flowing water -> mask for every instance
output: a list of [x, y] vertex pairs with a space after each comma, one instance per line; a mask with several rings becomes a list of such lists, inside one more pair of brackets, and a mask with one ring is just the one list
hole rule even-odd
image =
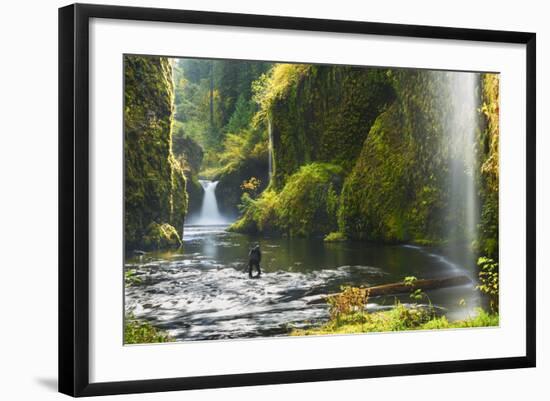
[[[478, 110], [481, 106], [478, 92], [479, 82], [479, 73], [453, 72], [446, 83], [442, 93], [448, 92], [449, 96], [448, 104], [450, 108], [447, 119], [444, 123], [444, 133], [448, 136], [447, 141], [450, 145], [450, 186], [449, 190], [450, 198], [447, 213], [457, 223], [448, 225], [447, 238], [455, 240], [461, 240], [471, 244], [477, 237], [477, 228], [479, 221], [478, 187], [476, 182], [475, 171], [480, 168], [477, 164], [476, 145], [477, 130], [480, 125]], [[468, 263], [475, 263], [475, 256], [471, 248], [466, 250]]]
[[194, 225], [204, 225], [227, 224], [228, 220], [220, 214], [215, 193], [218, 181], [202, 180], [198, 180], [204, 191], [203, 199], [200, 214], [197, 216], [193, 216], [191, 222]]
[[271, 119], [269, 117], [268, 122], [268, 176], [270, 181], [272, 180], [273, 176], [274, 169], [273, 166], [273, 136]]
[[[168, 253], [152, 253], [127, 259], [125, 269], [135, 269], [143, 283], [126, 288], [126, 310], [166, 330], [179, 341], [188, 340], [221, 339], [287, 335], [292, 327], [307, 327], [328, 321], [328, 309], [325, 303], [313, 303], [323, 294], [338, 291], [341, 285], [373, 285], [398, 281], [405, 276], [413, 275], [419, 278], [445, 277], [457, 274], [470, 274], [463, 266], [464, 261], [452, 259], [448, 255], [462, 254], [453, 250], [439, 250], [410, 246], [369, 245], [361, 242], [325, 243], [320, 239], [258, 238], [226, 231], [227, 225], [196, 225], [185, 227], [183, 251]], [[473, 316], [473, 308], [480, 305], [481, 300], [473, 285], [428, 291], [431, 301], [452, 320]], [[260, 243], [263, 254], [261, 279], [249, 279], [247, 271], [248, 251], [255, 243]], [[368, 310], [374, 311], [393, 307], [395, 297], [369, 299]], [[404, 303], [410, 302], [408, 295], [397, 297]], [[459, 306], [460, 299], [466, 300], [466, 306]]]

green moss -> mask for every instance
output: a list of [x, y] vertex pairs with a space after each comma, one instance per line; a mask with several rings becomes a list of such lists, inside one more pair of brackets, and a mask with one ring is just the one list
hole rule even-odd
[[445, 125], [450, 117], [446, 105], [448, 82], [451, 78], [450, 72], [404, 71], [392, 71], [391, 77], [397, 96], [395, 102], [377, 118], [373, 125], [351, 172], [347, 178], [342, 192], [339, 214], [339, 230], [351, 238], [390, 242], [415, 241], [438, 243], [447, 235], [450, 227], [458, 227], [461, 223], [458, 213], [449, 213], [449, 170], [451, 161], [450, 144]]
[[198, 179], [198, 176], [193, 174], [190, 172], [185, 172], [186, 182], [186, 191], [188, 195], [188, 216], [194, 213], [198, 213], [201, 209], [204, 195], [204, 190]]
[[134, 269], [127, 269], [129, 270], [125, 270], [124, 275], [125, 287], [128, 287], [141, 284], [142, 282], [142, 278], [137, 275], [137, 271]]
[[243, 205], [242, 206], [245, 211], [242, 217], [229, 227], [230, 231], [246, 233], [280, 233], [279, 218], [277, 213], [279, 201], [277, 193], [269, 188], [256, 200], [251, 199], [246, 193], [242, 198]]
[[278, 224], [281, 230], [292, 236], [308, 236], [318, 234], [323, 235], [335, 230], [337, 226], [336, 214], [334, 212], [333, 193], [339, 193], [342, 183], [343, 170], [339, 166], [323, 163], [313, 163], [304, 166], [295, 174], [289, 178], [288, 182], [278, 196]]
[[165, 332], [154, 327], [154, 326], [147, 322], [136, 319], [132, 314], [127, 314], [125, 317], [124, 342], [126, 344], [134, 344], [157, 343], [170, 342], [175, 340]]
[[294, 336], [338, 334], [353, 334], [375, 332], [384, 332], [414, 330], [425, 330], [444, 329], [499, 326], [499, 314], [490, 314], [480, 309], [477, 310], [476, 316], [464, 320], [449, 322], [445, 316], [438, 317], [434, 317], [428, 310], [419, 308], [407, 308], [400, 304], [388, 311], [369, 313], [360, 312], [348, 315], [337, 320], [334, 320], [318, 328], [302, 329], [295, 329], [290, 334]]
[[173, 98], [172, 68], [168, 59], [156, 57], [125, 56], [124, 61], [125, 86], [124, 133], [125, 179], [125, 240], [127, 249], [145, 247], [144, 240], [149, 225], [153, 222], [167, 223], [178, 228], [182, 227], [187, 209], [186, 181], [180, 163], [175, 159], [172, 150]]
[[499, 215], [499, 95], [499, 74], [482, 74], [482, 105], [481, 110], [485, 127], [479, 134], [481, 166], [480, 186], [481, 216], [477, 246], [479, 253], [498, 261]]
[[267, 135], [266, 128], [260, 123], [256, 127], [252, 122], [250, 126], [238, 134], [228, 134], [224, 142], [224, 151], [218, 156], [224, 167], [214, 172], [213, 179], [219, 181], [216, 191], [220, 211], [224, 214], [237, 216], [239, 212], [238, 208], [243, 192], [241, 185], [253, 177], [257, 178], [260, 183], [257, 191], [260, 192], [266, 189], [269, 183]]
[[271, 125], [274, 153], [274, 169], [273, 186], [279, 190], [286, 184], [288, 178], [298, 171], [301, 166], [314, 162], [324, 162], [341, 166], [347, 171], [351, 169], [372, 124], [376, 117], [394, 97], [394, 92], [384, 69], [347, 67], [290, 65], [277, 65], [266, 84], [260, 100], [263, 114]]
[[258, 200], [245, 200], [244, 215], [230, 229], [241, 232], [257, 232], [280, 233], [292, 236], [301, 236], [324, 235], [336, 229], [337, 225], [336, 214], [338, 194], [341, 188], [343, 171], [341, 167], [325, 163], [312, 163], [301, 167], [299, 171], [289, 178], [287, 183], [280, 192], [270, 189], [262, 193]]
[[186, 179], [186, 192], [188, 196], [188, 203], [187, 214], [190, 215], [200, 211], [204, 194], [204, 191], [198, 180], [198, 175], [204, 155], [202, 147], [194, 140], [190, 136], [185, 135], [184, 130], [181, 128], [175, 132], [172, 138], [174, 156], [180, 164]]
[[327, 242], [342, 242], [347, 240], [346, 236], [343, 233], [339, 232], [332, 232], [325, 236], [324, 241]]
[[146, 234], [143, 239], [143, 246], [145, 250], [163, 249], [170, 248], [176, 248], [182, 245], [181, 239], [177, 231], [174, 227], [167, 223], [159, 224], [152, 222], [147, 228]]

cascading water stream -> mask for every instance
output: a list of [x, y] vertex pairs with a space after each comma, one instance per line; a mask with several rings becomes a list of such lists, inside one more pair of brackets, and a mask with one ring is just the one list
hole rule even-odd
[[216, 197], [215, 191], [219, 181], [199, 180], [200, 183], [204, 190], [204, 195], [199, 216], [193, 223], [195, 225], [220, 225], [227, 224], [227, 220], [220, 214]]
[[477, 226], [479, 222], [479, 205], [477, 192], [476, 171], [478, 167], [476, 161], [476, 140], [477, 130], [479, 126], [478, 113], [480, 102], [477, 93], [479, 74], [471, 73], [461, 73], [453, 72], [449, 77], [447, 90], [451, 100], [449, 118], [444, 124], [445, 130], [449, 136], [451, 162], [449, 171], [450, 193], [449, 214], [454, 217], [454, 224], [449, 224], [448, 236], [451, 241], [464, 241], [467, 251], [466, 262], [469, 266], [476, 262], [471, 244], [477, 237]]
[[268, 120], [268, 171], [269, 181], [271, 182], [273, 175], [273, 144], [272, 125], [270, 117]]

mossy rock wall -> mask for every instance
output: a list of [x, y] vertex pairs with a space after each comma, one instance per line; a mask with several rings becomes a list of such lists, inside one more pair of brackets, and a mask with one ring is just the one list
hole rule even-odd
[[147, 234], [148, 227], [153, 223], [160, 225], [169, 224], [177, 230], [178, 236], [182, 234], [184, 220], [187, 208], [186, 180], [180, 164], [175, 158], [172, 152], [173, 96], [172, 68], [168, 59], [155, 57], [126, 56], [124, 60], [125, 83], [124, 136], [125, 180], [125, 240], [127, 248], [136, 248], [145, 247], [144, 238]]
[[199, 181], [198, 175], [204, 155], [204, 151], [198, 143], [188, 136], [184, 135], [182, 128], [174, 134], [172, 140], [173, 152], [183, 170], [186, 180], [186, 191], [188, 195], [188, 207], [187, 216], [190, 217], [200, 212], [204, 195], [204, 190]]
[[482, 104], [481, 111], [483, 115], [485, 124], [479, 138], [480, 146], [481, 169], [480, 184], [481, 212], [478, 249], [479, 253], [486, 255], [494, 260], [498, 261], [499, 215], [499, 95], [499, 74], [483, 74], [481, 82], [482, 94]]
[[246, 136], [245, 143], [239, 151], [232, 156], [224, 168], [219, 171], [213, 178], [218, 184], [216, 187], [216, 195], [220, 212], [225, 216], [233, 218], [239, 216], [239, 206], [241, 203], [241, 198], [244, 192], [242, 187], [243, 181], [248, 181], [253, 177], [259, 180], [259, 185], [255, 192], [259, 193], [265, 190], [269, 184], [269, 171], [267, 137], [266, 128], [262, 125], [255, 127], [251, 127]]
[[[437, 243], [464, 239], [465, 223], [464, 217], [466, 202], [461, 198], [465, 193], [452, 192], [451, 171], [453, 164], [458, 174], [464, 175], [469, 167], [480, 175], [479, 166], [466, 166], [465, 161], [453, 145], [457, 135], [463, 135], [461, 125], [455, 122], [464, 116], [457, 116], [455, 85], [456, 73], [429, 71], [400, 70], [391, 72], [391, 77], [397, 96], [395, 102], [378, 117], [362, 147], [362, 151], [344, 185], [339, 212], [339, 229], [349, 238], [389, 242], [409, 241], [423, 243]], [[478, 96], [479, 84], [475, 83], [474, 96]], [[477, 111], [473, 111], [475, 125], [478, 117]], [[471, 151], [478, 148], [473, 142]]]
[[241, 186], [244, 180], [248, 180], [252, 177], [256, 177], [260, 180], [261, 184], [257, 191], [261, 192], [266, 188], [269, 182], [267, 157], [258, 157], [252, 156], [241, 161], [233, 168], [221, 172], [215, 179], [219, 181], [216, 187], [216, 197], [218, 201], [218, 206], [221, 214], [229, 216], [237, 216], [239, 212], [238, 206], [241, 202], [241, 197], [243, 193]]
[[278, 95], [272, 102], [267, 113], [270, 122], [274, 153], [274, 186], [278, 189], [282, 188], [289, 177], [298, 171], [301, 166], [317, 161], [335, 164], [343, 167], [345, 171], [350, 171], [374, 120], [391, 102], [395, 95], [386, 71], [382, 69], [372, 68], [313, 66], [307, 68], [298, 65], [289, 67], [297, 70], [297, 77], [289, 81], [288, 87], [283, 87]]
[[[264, 232], [306, 236], [333, 233], [331, 237], [395, 243], [412, 242], [423, 244], [441, 244], [447, 242], [461, 242], [470, 246], [469, 227], [465, 218], [470, 200], [475, 204], [472, 214], [475, 220], [478, 253], [493, 256], [498, 250], [498, 75], [460, 73], [439, 71], [313, 66], [283, 66], [271, 76], [267, 99], [262, 107], [271, 129], [274, 157], [274, 181], [258, 199], [249, 201], [243, 217], [233, 226], [234, 230], [245, 232]], [[316, 172], [323, 170], [323, 164], [341, 168], [337, 180], [318, 180]], [[330, 182], [330, 197], [323, 196], [314, 187], [326, 192]], [[315, 213], [309, 213], [314, 202], [320, 203]], [[318, 224], [322, 217], [327, 225]]]
[[338, 194], [340, 193], [343, 181], [343, 170], [340, 166], [323, 163], [312, 163], [301, 167], [299, 171], [290, 177], [280, 193], [268, 188], [258, 200], [251, 201], [242, 218], [231, 227], [232, 231], [277, 234], [287, 235], [291, 237], [302, 237], [321, 236], [337, 229]]

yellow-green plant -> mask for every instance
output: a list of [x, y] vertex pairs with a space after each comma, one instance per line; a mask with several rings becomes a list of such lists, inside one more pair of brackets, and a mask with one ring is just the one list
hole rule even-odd
[[138, 285], [142, 283], [142, 278], [137, 275], [137, 270], [133, 269], [129, 269], [124, 272], [125, 286], [125, 287], [129, 287], [133, 285]]
[[125, 315], [124, 342], [126, 344], [134, 344], [153, 343], [170, 342], [174, 340], [168, 333], [155, 327], [148, 322], [137, 319], [132, 313]]
[[343, 286], [341, 288], [342, 292], [338, 294], [330, 296], [327, 300], [329, 307], [330, 318], [334, 321], [338, 321], [341, 317], [359, 312], [363, 312], [369, 296], [369, 289], [360, 287]]
[[492, 259], [487, 257], [480, 257], [477, 264], [480, 269], [479, 275], [480, 283], [476, 288], [483, 293], [488, 295], [491, 309], [495, 313], [499, 311], [499, 274], [498, 263]]
[[409, 297], [416, 302], [420, 301], [424, 298], [428, 300], [430, 314], [435, 317], [435, 308], [434, 308], [430, 298], [421, 288], [415, 288], [418, 280], [415, 276], [406, 276], [403, 281], [405, 285], [411, 287], [411, 291]]
[[261, 184], [261, 180], [255, 177], [251, 177], [250, 179], [246, 180], [243, 181], [241, 185], [241, 189], [245, 192], [251, 194], [252, 198], [256, 198], [258, 195], [258, 191]]

